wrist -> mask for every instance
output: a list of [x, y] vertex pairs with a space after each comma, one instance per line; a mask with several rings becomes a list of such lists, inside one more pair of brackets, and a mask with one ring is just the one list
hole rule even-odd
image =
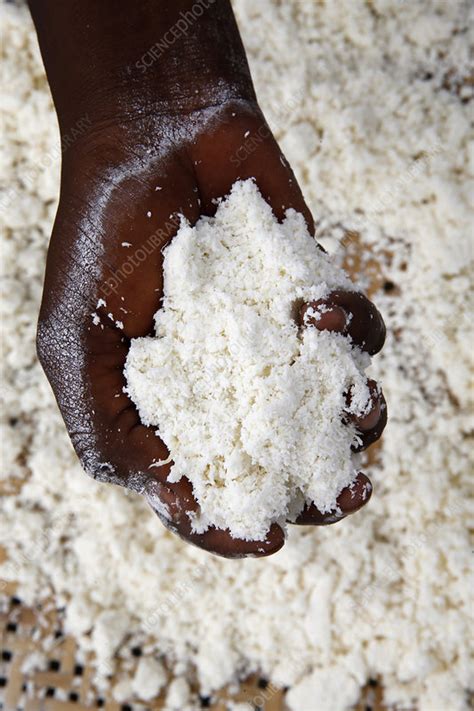
[[178, 125], [181, 118], [185, 123], [194, 115], [203, 114], [206, 110], [214, 108], [224, 110], [232, 105], [239, 109], [243, 107], [253, 111], [259, 110], [256, 98], [252, 88], [237, 82], [218, 80], [198, 89], [195, 82], [179, 82], [179, 89], [164, 86], [162, 82], [159, 91], [155, 84], [145, 84], [138, 88], [129, 87], [117, 88], [104, 86], [67, 111], [59, 113], [59, 120], [62, 138], [71, 134], [74, 135], [85, 127], [85, 133], [105, 133], [116, 128], [130, 136], [135, 135], [143, 140], [144, 136], [139, 134], [144, 130], [162, 132], [168, 122]]
[[233, 99], [256, 100], [245, 54], [229, 0], [139, 0], [131, 6], [126, 0], [70, 0], [66, 3], [58, 3], [54, 0], [29, 0], [57, 112], [62, 136], [67, 135], [85, 117], [98, 126], [130, 121], [143, 116], [189, 112]]

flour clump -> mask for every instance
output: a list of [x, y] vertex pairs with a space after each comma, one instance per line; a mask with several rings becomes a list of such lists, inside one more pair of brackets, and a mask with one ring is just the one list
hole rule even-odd
[[364, 371], [371, 360], [344, 335], [299, 325], [295, 316], [298, 304], [324, 298], [335, 289], [355, 290], [347, 275], [322, 251], [308, 231], [303, 216], [290, 209], [280, 224], [252, 180], [235, 183], [229, 196], [219, 202], [215, 217], [202, 217], [193, 228], [183, 219], [178, 233], [164, 253], [164, 303], [155, 316], [155, 336], [133, 339], [126, 364], [127, 390], [146, 425], [155, 426], [174, 460], [168, 481], [178, 481], [184, 475], [191, 481], [201, 512], [192, 522], [196, 530], [205, 530], [210, 525], [229, 529], [234, 537], [263, 540], [271, 524], [295, 518], [306, 503], [314, 502], [322, 512], [337, 511], [336, 499], [341, 490], [353, 482], [358, 472], [356, 459], [350, 447], [358, 442], [356, 429], [343, 420], [344, 410], [359, 416], [370, 410], [370, 396]]

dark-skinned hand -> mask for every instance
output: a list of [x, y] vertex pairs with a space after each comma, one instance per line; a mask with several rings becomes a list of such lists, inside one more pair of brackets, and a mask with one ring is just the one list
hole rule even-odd
[[[87, 95], [84, 68], [77, 71], [76, 92], [70, 92], [64, 70], [52, 63], [62, 51], [71, 52], [69, 67], [84, 48], [61, 50], [49, 35], [72, 19], [69, 11], [31, 0], [31, 5], [63, 135], [68, 135], [83, 107], [90, 109], [91, 123], [64, 154], [59, 207], [49, 248], [38, 332], [38, 354], [55, 394], [73, 444], [86, 471], [97, 480], [119, 484], [142, 493], [168, 528], [196, 546], [226, 557], [261, 556], [276, 552], [284, 544], [284, 531], [274, 523], [264, 542], [235, 540], [228, 531], [211, 528], [203, 534], [193, 533], [188, 513], [198, 508], [187, 478], [173, 485], [166, 481], [172, 463], [157, 468], [154, 463], [168, 459], [168, 450], [152, 429], [141, 424], [137, 410], [125, 393], [123, 369], [131, 339], [151, 334], [162, 295], [162, 250], [177, 232], [180, 214], [194, 224], [201, 216], [214, 214], [216, 199], [227, 195], [235, 180], [253, 178], [279, 220], [290, 207], [304, 214], [310, 231], [314, 232], [313, 220], [294, 177], [258, 107], [230, 8], [208, 9], [207, 23], [191, 29], [199, 36], [199, 47], [213, 80], [202, 86], [195, 74], [185, 79], [197, 87], [197, 97], [186, 91], [178, 99], [172, 96], [176, 81], [166, 91], [147, 78], [140, 95], [133, 82]], [[316, 310], [321, 303], [303, 304], [298, 317], [301, 326], [342, 332], [361, 348], [374, 355], [382, 347], [386, 329], [376, 307], [359, 292], [335, 291], [326, 298], [318, 321], [305, 313], [309, 306]], [[352, 486], [339, 494], [337, 510], [324, 515], [312, 505], [306, 507], [295, 523], [309, 525], [330, 524], [361, 508], [370, 498], [371, 484], [362, 472]], [[373, 405], [369, 415], [354, 421], [360, 433], [362, 450], [381, 436], [387, 417], [385, 402], [375, 383], [371, 383]], [[113, 60], [125, 67], [150, 44], [139, 17], [132, 46], [115, 50], [126, 54]], [[222, 28], [243, 66], [228, 65], [211, 41], [214, 22]], [[98, 27], [102, 19], [101, 10], [86, 1], [80, 8]], [[90, 40], [99, 57], [88, 70], [88, 82], [112, 53], [115, 39], [105, 58]], [[173, 13], [163, 1], [165, 26]], [[144, 14], [149, 1], [138, 3]], [[130, 110], [121, 110], [125, 99]]]

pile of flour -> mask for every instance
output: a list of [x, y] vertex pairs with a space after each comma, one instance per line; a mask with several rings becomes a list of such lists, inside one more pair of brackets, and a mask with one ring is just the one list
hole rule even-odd
[[[55, 117], [28, 11], [10, 4], [0, 5], [4, 33], [5, 153], [0, 175], [5, 190], [0, 214], [6, 233], [2, 240], [4, 372], [2, 386], [2, 474], [13, 493], [16, 480], [26, 479], [20, 494], [1, 498], [0, 537], [10, 561], [0, 567], [0, 577], [19, 581], [18, 593], [28, 604], [49, 598], [65, 610], [65, 625], [83, 649], [94, 652], [102, 684], [120, 659], [135, 663], [129, 648], [142, 643], [146, 659], [166, 655], [178, 678], [166, 707], [199, 709], [183, 679], [195, 675], [204, 693], [257, 669], [275, 685], [291, 687], [285, 698], [292, 711], [344, 711], [358, 700], [360, 688], [370, 676], [382, 680], [386, 703], [421, 711], [464, 711], [468, 706], [466, 690], [473, 687], [471, 639], [471, 541], [472, 505], [469, 379], [472, 375], [469, 288], [472, 181], [474, 154], [470, 133], [472, 87], [468, 85], [470, 5], [461, 0], [406, 2], [385, 0], [314, 3], [309, 0], [234, 0], [261, 106], [297, 175], [317, 221], [317, 237], [337, 255], [357, 259], [359, 281], [365, 273], [364, 254], [381, 264], [374, 297], [390, 328], [384, 350], [373, 362], [371, 377], [381, 380], [392, 411], [377, 462], [369, 471], [377, 492], [362, 513], [328, 528], [291, 527], [283, 550], [264, 560], [225, 561], [206, 554], [167, 532], [142, 498], [117, 487], [96, 483], [85, 476], [69, 443], [58, 409], [35, 355], [34, 339], [47, 245], [58, 197], [60, 148]], [[120, 681], [114, 679], [115, 693], [133, 705], [140, 696], [133, 667]]]
[[[125, 370], [128, 391], [145, 425], [155, 425], [174, 462], [168, 480], [176, 483], [184, 475], [191, 481], [201, 514], [193, 522], [194, 529], [205, 530], [210, 525], [229, 529], [235, 538], [262, 540], [273, 522], [297, 516], [306, 502], [314, 502], [321, 512], [337, 511], [336, 499], [341, 490], [352, 483], [358, 472], [350, 446], [358, 443], [355, 427], [343, 422], [343, 410], [359, 416], [367, 414], [371, 403], [364, 370], [371, 360], [341, 334], [320, 331], [313, 326], [301, 329], [296, 320], [299, 303], [325, 298], [335, 288], [354, 290], [354, 286], [342, 269], [334, 265], [309, 234], [302, 215], [290, 210], [281, 225], [252, 180], [235, 183], [229, 196], [219, 203], [215, 217], [202, 217], [193, 228], [185, 221], [164, 254], [164, 303], [155, 315], [156, 337], [132, 339]], [[345, 394], [351, 391], [351, 403], [348, 407]]]

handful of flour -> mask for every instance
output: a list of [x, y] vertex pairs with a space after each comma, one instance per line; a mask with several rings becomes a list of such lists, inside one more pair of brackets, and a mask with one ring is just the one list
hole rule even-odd
[[[125, 367], [127, 388], [144, 424], [156, 427], [174, 462], [168, 480], [174, 483], [185, 475], [192, 483], [201, 514], [192, 518], [195, 530], [201, 531], [212, 525], [229, 529], [233, 536], [251, 540], [263, 540], [271, 524], [295, 518], [307, 502], [314, 502], [322, 512], [334, 511], [339, 492], [354, 481], [358, 471], [351, 446], [358, 441], [354, 426], [341, 421], [344, 409], [360, 416], [370, 408], [370, 396], [364, 372], [371, 359], [342, 334], [298, 326], [294, 308], [303, 301], [321, 299], [336, 289], [354, 290], [354, 286], [344, 271], [334, 265], [307, 230], [303, 216], [290, 209], [281, 225], [252, 180], [235, 183], [229, 196], [220, 202], [214, 218], [202, 217], [193, 228], [184, 219], [177, 234], [165, 251], [163, 307], [155, 314], [156, 336], [133, 339]], [[345, 395], [350, 389], [352, 404], [348, 407]]]

